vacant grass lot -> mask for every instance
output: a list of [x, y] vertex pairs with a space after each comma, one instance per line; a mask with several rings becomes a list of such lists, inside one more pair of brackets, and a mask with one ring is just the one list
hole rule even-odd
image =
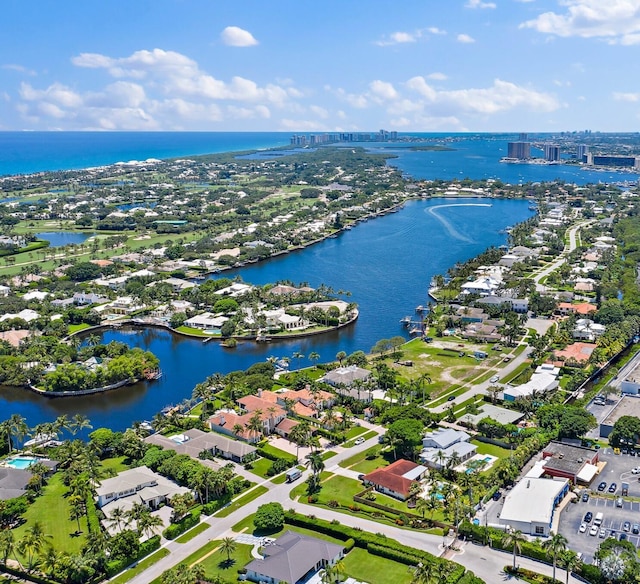
[[39, 521], [43, 528], [44, 533], [51, 536], [49, 542], [58, 551], [65, 551], [71, 553], [79, 553], [85, 542], [85, 537], [88, 531], [86, 516], [80, 519], [81, 534], [77, 534], [77, 522], [70, 519], [70, 508], [67, 502], [67, 487], [63, 484], [61, 472], [51, 477], [47, 486], [45, 486], [42, 493], [28, 508], [24, 516], [26, 522], [13, 530], [14, 539], [18, 541], [35, 521]]
[[477, 450], [478, 454], [491, 455], [500, 458], [504, 458], [510, 456], [511, 452], [510, 450], [491, 444], [484, 443], [477, 440], [471, 440], [471, 443], [477, 446]]
[[[242, 568], [252, 560], [251, 551], [253, 546], [245, 544], [236, 544], [236, 549], [228, 560], [226, 554], [219, 550], [208, 556], [203, 558], [199, 563], [204, 567], [206, 576], [208, 580], [215, 581], [217, 577], [221, 577], [224, 582], [235, 582], [237, 579], [237, 570]], [[220, 544], [220, 540], [212, 543]]]

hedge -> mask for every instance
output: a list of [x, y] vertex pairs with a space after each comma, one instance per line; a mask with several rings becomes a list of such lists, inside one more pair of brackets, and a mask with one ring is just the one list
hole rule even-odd
[[272, 461], [284, 460], [293, 464], [297, 463], [297, 459], [293, 456], [279, 456], [262, 448], [258, 448], [256, 453], [264, 458], [268, 459]]
[[178, 522], [170, 525], [163, 532], [163, 536], [167, 539], [172, 540], [200, 522], [201, 509], [199, 508], [192, 511]]
[[[365, 549], [370, 553], [408, 565], [415, 565], [419, 562], [425, 562], [432, 563], [448, 572], [446, 579], [441, 580], [441, 584], [458, 584], [465, 573], [465, 568], [458, 564], [437, 558], [428, 552], [405, 546], [394, 540], [387, 537], [383, 534], [374, 534], [340, 524], [302, 515], [288, 511], [285, 515], [285, 523], [292, 525], [309, 529], [316, 532], [325, 534], [345, 542], [345, 546], [355, 546]], [[479, 584], [479, 580], [471, 580], [463, 584]]]
[[148, 555], [160, 547], [160, 536], [155, 535], [140, 545], [138, 554], [134, 556], [117, 560], [108, 561], [106, 570], [107, 576], [110, 577], [120, 572], [130, 565]]
[[355, 546], [355, 542], [353, 538], [350, 538], [345, 541], [344, 548], [345, 553], [349, 552]]

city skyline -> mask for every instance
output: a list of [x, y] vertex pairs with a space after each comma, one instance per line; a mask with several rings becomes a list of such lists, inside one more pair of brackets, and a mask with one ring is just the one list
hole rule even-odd
[[431, 2], [407, 0], [399, 5], [388, 0], [371, 0], [365, 5], [328, 0], [311, 4], [282, 0], [273, 4], [204, 0], [114, 1], [93, 5], [70, 0], [60, 2], [7, 0], [4, 4], [3, 47], [0, 51], [0, 130], [163, 130], [323, 132], [361, 132], [387, 128], [403, 132], [547, 132], [585, 130], [620, 132], [637, 130], [640, 120], [640, 91], [630, 70], [640, 37], [640, 0], [611, 0], [604, 5], [597, 0], [435, 0]]

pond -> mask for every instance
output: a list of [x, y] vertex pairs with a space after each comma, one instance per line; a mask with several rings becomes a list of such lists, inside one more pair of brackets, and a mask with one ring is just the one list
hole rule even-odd
[[71, 244], [79, 244], [83, 243], [96, 234], [92, 232], [72, 232], [58, 231], [56, 232], [45, 232], [37, 233], [36, 236], [38, 239], [45, 240], [50, 242], [50, 247], [60, 247]]

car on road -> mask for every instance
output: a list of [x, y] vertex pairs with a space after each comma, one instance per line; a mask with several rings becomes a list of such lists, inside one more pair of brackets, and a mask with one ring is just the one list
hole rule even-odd
[[583, 522], [580, 526], [579, 528], [579, 532], [581, 533], [585, 533], [587, 530], [587, 524]]
[[604, 539], [606, 536], [606, 529], [602, 528], [601, 528], [599, 532], [599, 538]]
[[589, 499], [589, 493], [588, 491], [584, 491], [582, 494], [582, 500], [583, 502], [587, 502]]
[[354, 444], [357, 445], [363, 444], [365, 441], [366, 440], [362, 437], [360, 437], [355, 440]]
[[629, 532], [631, 528], [631, 525], [629, 521], [625, 521], [622, 528], [624, 532]]
[[598, 533], [599, 532], [599, 528], [597, 526], [593, 525], [590, 529], [589, 534], [591, 536], [596, 536]]
[[606, 488], [607, 487], [607, 483], [605, 481], [601, 481], [603, 482], [600, 482], [597, 488], [597, 489], [599, 492], [603, 492]]
[[492, 497], [494, 501], [498, 501], [500, 500], [502, 495], [500, 491], [496, 491], [493, 495]]
[[506, 356], [503, 358], [503, 362], [507, 363], [510, 362], [511, 358], [510, 356]]
[[591, 513], [590, 511], [586, 513], [583, 520], [586, 523], [590, 523], [593, 517], [592, 511]]
[[609, 493], [615, 493], [615, 492], [617, 488], [617, 483], [613, 482], [615, 483], [611, 483], [608, 490]]
[[491, 377], [489, 381], [491, 382], [489, 383], [494, 383], [498, 382], [499, 378], [499, 376], [497, 375], [495, 375]]

